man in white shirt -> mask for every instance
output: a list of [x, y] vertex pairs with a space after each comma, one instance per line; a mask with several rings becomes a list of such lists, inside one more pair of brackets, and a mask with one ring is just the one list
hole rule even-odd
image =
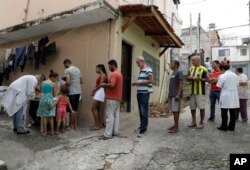
[[239, 83], [238, 90], [239, 96], [240, 108], [236, 109], [236, 120], [240, 119], [239, 118], [239, 113], [241, 114], [242, 122], [247, 122], [248, 118], [247, 113], [247, 108], [248, 92], [248, 77], [243, 73], [243, 69], [240, 67], [238, 68], [236, 68], [236, 74], [238, 75], [239, 79]]

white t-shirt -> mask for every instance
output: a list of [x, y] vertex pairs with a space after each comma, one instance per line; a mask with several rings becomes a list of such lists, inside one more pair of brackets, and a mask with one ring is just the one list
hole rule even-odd
[[80, 80], [81, 74], [80, 70], [77, 67], [73, 66], [68, 67], [70, 68], [65, 69], [65, 76], [68, 76], [70, 79], [69, 91], [69, 95], [81, 94], [81, 87]]
[[[239, 84], [238, 88], [239, 98], [242, 99], [248, 99], [248, 85], [244, 86], [240, 86]], [[243, 73], [238, 76], [239, 78], [239, 83], [247, 83], [248, 81], [248, 77], [244, 74]]]

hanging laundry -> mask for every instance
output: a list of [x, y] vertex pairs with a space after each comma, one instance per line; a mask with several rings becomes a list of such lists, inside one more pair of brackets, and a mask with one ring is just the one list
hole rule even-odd
[[35, 58], [35, 46], [32, 44], [30, 44], [27, 48], [27, 61], [30, 61], [31, 64]]
[[12, 71], [13, 73], [14, 69], [14, 66], [16, 55], [12, 53], [9, 57], [8, 59], [9, 67], [9, 71], [11, 72]]
[[12, 49], [6, 49], [5, 52], [5, 58], [7, 61], [12, 52]]
[[0, 64], [0, 86], [2, 86], [4, 75], [5, 66], [3, 62], [1, 63]]
[[45, 64], [46, 59], [45, 58], [45, 47], [46, 45], [49, 41], [48, 37], [43, 37], [45, 38], [40, 39], [38, 43], [38, 57], [35, 58], [35, 69], [38, 70], [39, 68], [40, 61], [42, 64]]
[[18, 48], [16, 50], [16, 56], [14, 64], [14, 73], [17, 67], [18, 66], [22, 67], [21, 68], [22, 73], [23, 71], [26, 60], [26, 54], [25, 56], [26, 52], [26, 46]]
[[[49, 44], [45, 47], [45, 56], [51, 55], [56, 53], [56, 42], [53, 42]], [[46, 63], [46, 59], [45, 57], [45, 61]]]

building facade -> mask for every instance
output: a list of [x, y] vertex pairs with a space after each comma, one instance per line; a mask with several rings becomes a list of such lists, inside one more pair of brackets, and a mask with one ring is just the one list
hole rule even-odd
[[234, 72], [237, 67], [242, 67], [245, 74], [249, 76], [248, 77], [250, 76], [250, 63], [249, 65], [250, 59], [249, 46], [245, 45], [242, 45], [238, 46], [232, 46], [214, 47], [212, 49], [212, 59], [222, 61], [225, 57], [230, 60], [231, 66], [231, 68]]
[[[39, 70], [34, 69], [34, 63], [27, 63], [23, 72], [18, 69], [15, 73], [10, 73], [10, 80], [3, 82], [7, 85], [20, 76], [26, 74], [43, 74], [48, 75], [51, 68], [63, 77], [64, 68], [62, 63], [65, 58], [69, 58], [81, 71], [83, 75], [82, 100], [79, 106], [79, 117], [81, 121], [91, 118], [91, 112], [90, 107], [92, 103], [92, 99], [90, 93], [94, 86], [97, 76], [95, 72], [95, 68], [97, 64], [106, 64], [111, 59], [117, 60], [120, 69], [124, 77], [124, 86], [122, 108], [122, 112], [133, 112], [137, 111], [136, 93], [136, 88], [131, 87], [131, 82], [136, 81], [139, 71], [135, 62], [136, 57], [142, 55], [153, 69], [154, 73], [154, 92], [151, 97], [151, 102], [158, 102], [161, 95], [166, 92], [164, 82], [168, 80], [164, 77], [166, 58], [169, 58], [169, 48], [180, 48], [183, 44], [171, 26], [170, 21], [177, 28], [180, 23], [176, 6], [172, 0], [164, 1], [159, 1], [159, 3], [164, 3], [165, 7], [159, 4], [160, 8], [140, 1], [102, 0], [76, 0], [68, 1], [63, 4], [59, 0], [51, 1], [37, 1], [23, 0], [17, 1], [0, 1], [0, 16], [11, 18], [10, 20], [0, 23], [0, 46], [1, 62], [5, 61], [4, 55], [7, 49], [13, 49], [26, 46], [33, 42], [37, 42], [42, 38], [47, 36], [51, 42], [56, 42], [56, 53], [48, 56], [47, 57], [46, 65], [41, 65]], [[164, 9], [170, 6], [174, 7], [164, 14]], [[12, 8], [17, 8], [16, 13], [11, 13], [10, 9], [16, 10]], [[172, 15], [173, 20], [170, 19]]]

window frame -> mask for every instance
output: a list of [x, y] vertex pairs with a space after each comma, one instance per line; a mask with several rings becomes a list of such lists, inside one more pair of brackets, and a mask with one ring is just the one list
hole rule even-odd
[[147, 65], [150, 66], [153, 72], [153, 82], [154, 80], [153, 85], [156, 86], [160, 86], [160, 60], [146, 52], [147, 51], [143, 51], [142, 55], [144, 58]]

